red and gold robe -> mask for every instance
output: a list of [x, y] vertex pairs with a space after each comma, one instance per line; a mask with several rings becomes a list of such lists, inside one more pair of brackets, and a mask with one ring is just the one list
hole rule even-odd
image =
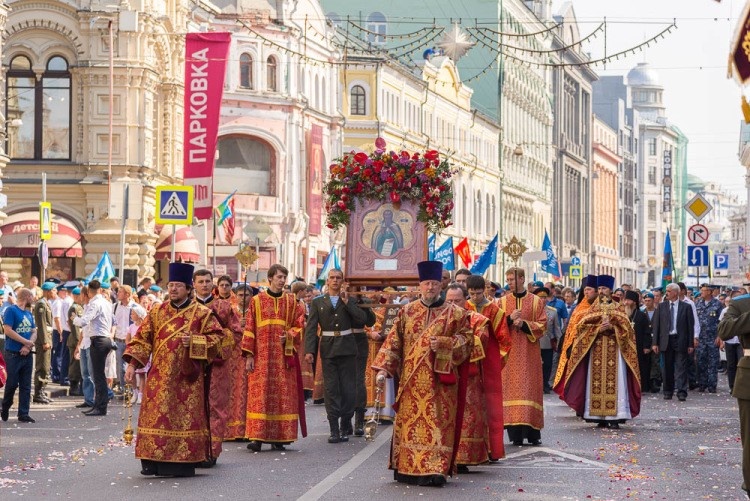
[[[237, 365], [234, 347], [240, 341], [242, 332], [239, 315], [229, 300], [216, 297], [206, 305], [214, 313], [222, 327], [224, 334], [220, 357], [211, 364], [210, 388], [209, 393], [211, 438], [213, 458], [218, 458], [222, 450], [222, 443], [227, 437], [227, 427], [230, 415], [230, 400], [232, 392], [232, 371]], [[241, 369], [244, 375], [244, 361], [240, 354], [239, 359], [243, 366]]]
[[[305, 355], [304, 350], [298, 350], [298, 360], [301, 369], [302, 383], [303, 389], [307, 391], [313, 391], [315, 387], [313, 365], [305, 360]], [[303, 328], [300, 341], [300, 346], [304, 347], [304, 328]], [[306, 313], [307, 307], [303, 300], [298, 300]], [[307, 314], [305, 314], [304, 320], [306, 325]]]
[[553, 389], [561, 398], [565, 399], [564, 392], [566, 384], [564, 376], [567, 370], [568, 356], [569, 351], [576, 337], [577, 331], [577, 325], [582, 317], [586, 315], [592, 303], [585, 297], [574, 309], [569, 319], [565, 332], [563, 344], [560, 350], [560, 355], [553, 385]]
[[[275, 298], [264, 290], [252, 298], [247, 314], [242, 344], [244, 354], [254, 356], [255, 367], [248, 377], [246, 425], [245, 438], [258, 441], [288, 443], [298, 439], [298, 420], [302, 425], [303, 437], [306, 433], [304, 418], [304, 401], [300, 369], [297, 363], [301, 337], [304, 326], [304, 308], [290, 292]], [[283, 345], [280, 336], [287, 336]]]
[[[210, 454], [210, 442], [207, 415], [207, 397], [204, 384], [205, 366], [220, 355], [224, 332], [211, 310], [193, 301], [178, 311], [168, 301], [150, 310], [141, 326], [126, 348], [122, 359], [139, 369], [147, 365], [151, 355], [151, 365], [146, 382], [139, 417], [135, 452], [136, 458], [169, 463], [195, 463], [207, 460]], [[190, 347], [183, 347], [182, 336], [190, 334]]]
[[[372, 366], [374, 370], [386, 370], [390, 376], [401, 375], [395, 406], [397, 413], [394, 425], [389, 468], [400, 474], [412, 476], [449, 475], [453, 472], [465, 399], [465, 382], [458, 381], [458, 366], [468, 359], [474, 344], [467, 311], [450, 304], [429, 308], [420, 301], [414, 301], [401, 309]], [[430, 348], [430, 337], [437, 337], [439, 347], [435, 353]]]
[[[512, 294], [507, 294], [497, 301], [499, 307], [504, 313], [500, 326], [504, 335], [508, 336], [511, 342], [511, 347], [503, 373], [503, 394], [505, 426], [525, 425], [539, 431], [544, 427], [542, 368], [539, 340], [544, 334], [547, 325], [546, 306], [542, 300], [533, 294], [526, 293], [521, 299]], [[513, 312], [519, 308], [521, 312], [521, 318], [527, 331], [508, 325], [508, 320]]]
[[469, 360], [470, 364], [466, 396], [466, 405], [462, 423], [460, 440], [456, 460], [456, 464], [467, 465], [476, 465], [485, 463], [489, 461], [489, 450], [487, 436], [487, 415], [482, 380], [481, 364], [485, 357], [485, 352], [489, 338], [489, 320], [481, 314], [470, 311], [470, 325], [474, 335], [473, 348]]
[[[247, 385], [248, 375], [245, 368], [245, 357], [244, 359], [241, 345], [243, 333], [243, 329], [240, 325], [239, 331], [234, 332], [234, 342], [230, 358], [226, 361], [228, 376], [231, 380], [226, 428], [224, 434], [224, 441], [242, 439], [245, 437], [247, 402]], [[238, 304], [235, 308], [235, 310], [241, 323], [242, 320], [242, 306]]]
[[489, 453], [491, 459], [500, 459], [505, 457], [504, 442], [503, 378], [502, 374], [511, 345], [510, 335], [507, 329], [502, 329], [503, 312], [499, 307], [497, 301], [485, 302], [478, 307], [470, 300], [467, 304], [467, 309], [478, 312], [489, 320], [489, 328], [491, 335], [485, 345], [485, 357], [481, 363], [483, 389], [486, 408], [488, 431]]
[[[563, 394], [565, 402], [580, 416], [589, 419], [615, 420], [629, 411], [628, 419], [636, 417], [640, 411], [641, 396], [637, 346], [634, 332], [629, 317], [614, 303], [602, 304], [598, 299], [580, 319], [576, 326], [575, 336], [563, 379], [565, 386]], [[611, 327], [604, 329], [602, 325], [606, 317]], [[621, 408], [617, 405], [627, 399], [628, 407]], [[627, 395], [617, 395], [620, 389], [625, 391]], [[589, 408], [585, 408], [588, 392]], [[620, 367], [624, 368], [624, 374], [619, 372]], [[621, 356], [625, 364], [619, 364]]]

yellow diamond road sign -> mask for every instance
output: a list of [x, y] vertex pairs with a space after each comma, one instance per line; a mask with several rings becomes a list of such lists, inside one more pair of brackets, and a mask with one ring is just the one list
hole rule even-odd
[[687, 211], [695, 220], [699, 222], [712, 211], [713, 207], [708, 201], [707, 199], [700, 194], [697, 194], [684, 206]]

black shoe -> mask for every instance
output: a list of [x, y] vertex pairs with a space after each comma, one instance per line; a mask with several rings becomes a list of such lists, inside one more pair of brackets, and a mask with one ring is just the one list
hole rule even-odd
[[716, 393], [716, 388], [709, 388], [706, 390], [710, 393]]
[[0, 408], [0, 420], [1, 418], [3, 422], [7, 422], [9, 417], [9, 409], [2, 408], [1, 410]]
[[76, 405], [75, 408], [77, 408], [84, 409], [93, 407], [94, 406], [83, 401], [83, 403]]
[[64, 386], [65, 387], [70, 386], [70, 385], [69, 381], [64, 381], [60, 383], [59, 382], [60, 386]]
[[33, 399], [33, 403], [42, 404], [46, 404], [44, 405], [51, 403], [51, 400], [47, 398], [40, 396], [38, 397], [34, 397]]
[[354, 436], [360, 437], [364, 435], [364, 410], [355, 410], [354, 429]]
[[247, 449], [252, 451], [255, 452], [260, 452], [262, 445], [263, 444], [259, 441], [255, 440], [251, 440], [247, 445]]
[[87, 416], [106, 416], [108, 412], [95, 409], [92, 409], [92, 410], [86, 413], [83, 413]]
[[283, 443], [273, 443], [272, 445], [271, 443], [272, 450], [282, 451], [286, 450], [285, 448], [285, 444]]
[[211, 468], [216, 465], [216, 461], [217, 462], [216, 458], [212, 458], [201, 462], [196, 466], [199, 468]]
[[694, 383], [690, 383], [692, 384], [689, 384], [689, 390], [693, 390], [697, 388], [698, 386], [698, 385]]
[[620, 426], [618, 422], [612, 422], [608, 423], [610, 429], [620, 429]]
[[157, 474], [157, 472], [155, 469], [149, 468], [142, 468], [141, 472], [140, 470], [141, 475], [148, 476], [152, 476]]
[[529, 444], [533, 446], [540, 446], [542, 445], [542, 441], [539, 439], [535, 439], [533, 440], [529, 440]]
[[340, 436], [340, 442], [348, 442], [349, 438], [348, 435], [346, 435], [342, 433]]
[[706, 390], [706, 388], [702, 387], [698, 387], [698, 392], [700, 393], [704, 393]]
[[458, 465], [457, 468], [457, 472], [460, 473], [469, 473], [469, 469], [468, 466], [464, 465]]
[[30, 423], [35, 423], [36, 421], [34, 419], [27, 415], [23, 415], [25, 416], [19, 416], [18, 419], [19, 422]]
[[597, 428], [605, 428], [607, 427], [607, 423], [603, 421], [602, 421], [597, 424]]
[[341, 441], [340, 435], [332, 433], [327, 440], [329, 444], [330, 443], [340, 443]]
[[517, 446], [521, 446], [523, 445], [523, 441], [521, 440], [515, 440], [514, 442], [513, 440], [513, 445]]
[[545, 388], [544, 390], [543, 388], [543, 393], [546, 394], [550, 394], [551, 392], [551, 390], [547, 388]]
[[348, 436], [353, 434], [353, 429], [352, 425], [351, 418], [345, 419], [346, 418], [341, 418], [341, 422], [340, 427], [342, 437], [343, 435]]
[[684, 396], [678, 395], [678, 400], [682, 402], [686, 401], [686, 396]]
[[669, 394], [665, 394], [663, 398], [665, 399], [663, 400], [671, 400], [673, 397], [673, 395]]

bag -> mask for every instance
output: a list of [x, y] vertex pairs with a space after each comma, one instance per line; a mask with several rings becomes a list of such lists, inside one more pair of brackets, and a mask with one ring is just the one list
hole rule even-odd
[[117, 350], [118, 347], [116, 342], [114, 338], [112, 337], [110, 337], [111, 346], [111, 350]]

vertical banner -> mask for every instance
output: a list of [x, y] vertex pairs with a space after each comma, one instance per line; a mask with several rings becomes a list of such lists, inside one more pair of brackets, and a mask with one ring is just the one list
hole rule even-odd
[[194, 217], [204, 220], [211, 219], [213, 207], [213, 172], [227, 56], [231, 37], [230, 33], [187, 33], [186, 39], [185, 85], [184, 98], [184, 148], [183, 174], [185, 186], [194, 186]]
[[308, 136], [307, 146], [308, 156], [308, 177], [307, 210], [309, 218], [309, 233], [315, 235], [320, 235], [322, 228], [323, 186], [323, 165], [324, 161], [323, 146], [323, 128], [318, 125], [312, 125], [311, 130]]

